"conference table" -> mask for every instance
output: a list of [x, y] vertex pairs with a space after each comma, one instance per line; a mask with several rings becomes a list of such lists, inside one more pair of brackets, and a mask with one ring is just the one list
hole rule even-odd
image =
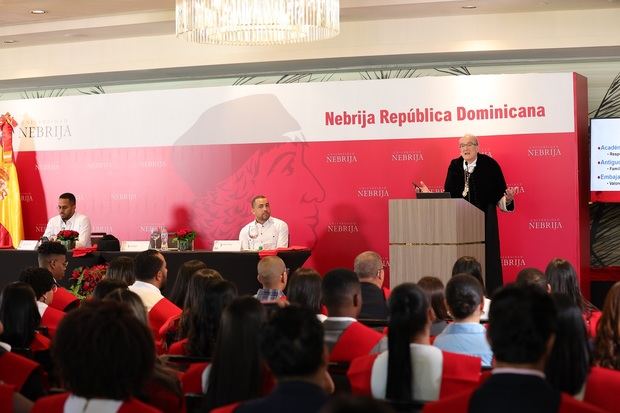
[[[224, 278], [234, 283], [237, 287], [239, 294], [255, 294], [260, 285], [257, 280], [257, 265], [260, 259], [259, 253], [250, 251], [234, 252], [196, 250], [192, 251], [161, 251], [167, 261], [168, 275], [168, 281], [166, 286], [163, 290], [164, 295], [171, 290], [177, 275], [178, 270], [184, 262], [195, 259], [203, 261], [209, 268], [217, 270]], [[37, 265], [37, 251], [9, 250], [0, 250], [0, 288], [18, 279], [20, 273], [23, 269]], [[89, 253], [82, 257], [73, 257], [71, 253], [68, 254], [68, 265], [65, 279], [59, 283], [65, 287], [69, 286], [70, 275], [73, 269], [82, 266], [90, 266], [106, 263], [119, 256], [136, 256], [138, 252], [102, 252]], [[302, 266], [312, 253], [309, 249], [279, 250], [276, 255], [282, 258], [290, 272]]]

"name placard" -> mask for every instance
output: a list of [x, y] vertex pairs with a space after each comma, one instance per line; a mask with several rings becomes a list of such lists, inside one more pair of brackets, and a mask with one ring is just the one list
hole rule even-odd
[[145, 251], [149, 249], [150, 243], [147, 239], [147, 241], [141, 241], [143, 240], [139, 241], [121, 241], [120, 250], [123, 252], [140, 252]]
[[232, 252], [241, 251], [241, 240], [214, 240], [213, 251], [221, 251]]

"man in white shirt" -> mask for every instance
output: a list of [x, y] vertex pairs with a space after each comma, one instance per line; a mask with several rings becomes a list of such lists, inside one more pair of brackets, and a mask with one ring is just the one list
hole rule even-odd
[[49, 239], [54, 239], [61, 230], [72, 230], [79, 233], [79, 237], [76, 243], [76, 247], [86, 247], [91, 246], [91, 224], [89, 218], [82, 214], [76, 212], [76, 197], [71, 193], [64, 193], [59, 196], [58, 207], [59, 215], [51, 218], [48, 222], [46, 229], [43, 236]]
[[165, 287], [167, 280], [167, 266], [165, 258], [162, 254], [155, 250], [149, 250], [139, 253], [134, 259], [134, 272], [137, 280], [128, 289], [137, 294], [141, 299], [147, 311], [150, 326], [157, 341], [160, 339], [159, 330], [168, 319], [181, 313], [181, 309], [165, 298], [161, 292]]
[[259, 250], [274, 249], [282, 247], [288, 247], [289, 237], [288, 225], [283, 221], [271, 216], [270, 204], [267, 198], [263, 195], [257, 195], [252, 200], [252, 213], [255, 217], [254, 220], [243, 227], [240, 232], [239, 237], [242, 249], [247, 250]]

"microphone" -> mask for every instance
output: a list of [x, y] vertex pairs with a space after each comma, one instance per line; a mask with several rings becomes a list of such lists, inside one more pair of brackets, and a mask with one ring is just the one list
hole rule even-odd
[[42, 236], [39, 240], [36, 246], [37, 249], [42, 243], [50, 241], [49, 240], [49, 238], [45, 236]]

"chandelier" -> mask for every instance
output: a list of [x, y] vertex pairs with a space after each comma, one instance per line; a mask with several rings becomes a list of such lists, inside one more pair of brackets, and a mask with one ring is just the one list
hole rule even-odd
[[339, 0], [176, 0], [176, 35], [192, 42], [225, 45], [274, 45], [292, 43], [309, 42], [327, 39], [336, 36], [339, 32]]

